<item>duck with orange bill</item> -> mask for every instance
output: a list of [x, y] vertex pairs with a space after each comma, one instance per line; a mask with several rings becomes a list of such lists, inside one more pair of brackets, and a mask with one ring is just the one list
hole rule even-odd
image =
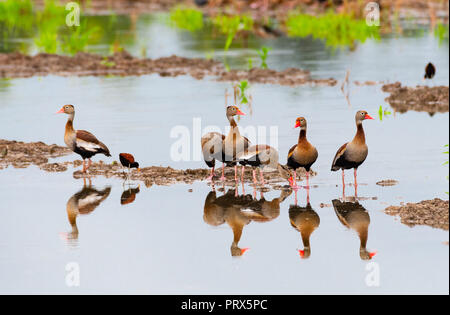
[[345, 188], [345, 184], [344, 171], [346, 169], [354, 169], [354, 176], [355, 190], [357, 185], [357, 170], [360, 165], [364, 162], [367, 157], [368, 153], [368, 147], [366, 143], [366, 140], [362, 122], [365, 120], [374, 120], [365, 110], [361, 110], [356, 113], [355, 117], [355, 121], [357, 129], [356, 134], [351, 142], [346, 143], [340, 147], [335, 156], [331, 167], [331, 171], [338, 171], [340, 168], [342, 171], [342, 183]]
[[318, 151], [307, 139], [306, 132], [307, 134], [307, 120], [303, 117], [298, 117], [294, 128], [300, 128], [298, 143], [291, 148], [288, 153], [287, 166], [288, 168], [292, 169], [294, 174], [290, 180], [291, 187], [297, 190], [297, 172], [296, 172], [298, 168], [304, 168], [306, 171], [307, 182], [306, 187], [309, 188], [309, 174], [311, 166], [314, 164], [318, 157]]
[[131, 173], [131, 169], [134, 168], [136, 168], [139, 173], [140, 171], [139, 163], [135, 161], [135, 159], [133, 155], [129, 153], [120, 153], [119, 155], [119, 159], [121, 163], [124, 168], [128, 168], [128, 173], [126, 179], [128, 179]]
[[222, 162], [222, 173], [221, 180], [225, 180], [224, 169], [225, 165], [235, 167], [235, 180], [237, 180], [237, 165], [236, 160], [238, 156], [250, 146], [250, 141], [241, 135], [234, 117], [238, 115], [246, 115], [236, 106], [228, 106], [226, 110], [226, 116], [230, 124], [230, 130], [227, 136], [216, 132], [211, 132], [204, 135], [201, 139], [201, 144], [203, 156], [206, 164], [212, 168], [209, 178], [213, 180], [215, 168], [215, 160]]
[[[82, 157], [83, 161], [83, 173], [87, 172], [92, 163], [91, 158], [92, 157], [97, 154], [103, 154], [108, 157], [112, 156], [111, 155], [106, 145], [101, 142], [91, 133], [87, 131], [83, 130], [75, 130], [73, 127], [73, 122], [75, 114], [75, 109], [73, 105], [64, 105], [56, 114], [66, 114], [69, 116], [66, 124], [65, 131], [64, 140], [67, 146], [74, 152], [78, 154]], [[86, 166], [85, 160], [88, 159], [88, 165]]]

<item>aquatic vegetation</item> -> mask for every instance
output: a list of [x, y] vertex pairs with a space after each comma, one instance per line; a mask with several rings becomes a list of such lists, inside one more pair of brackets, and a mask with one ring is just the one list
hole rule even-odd
[[439, 39], [439, 44], [441, 44], [444, 40], [448, 40], [449, 38], [449, 25], [445, 25], [441, 23], [438, 23], [435, 28], [434, 31], [434, 36]]
[[109, 61], [108, 57], [104, 57], [102, 61], [100, 63], [105, 66], [109, 67], [113, 67], [117, 64], [115, 62], [111, 61]]
[[42, 31], [39, 35], [34, 41], [37, 47], [40, 52], [52, 53], [56, 53], [58, 49], [58, 36], [56, 33], [52, 32]]
[[16, 36], [24, 32], [31, 32], [33, 25], [33, 19], [31, 19], [33, 12], [33, 4], [31, 0], [7, 0], [3, 1], [0, 1], [0, 38], [7, 38], [11, 36]]
[[249, 102], [249, 98], [247, 94], [248, 94], [249, 84], [247, 80], [244, 80], [239, 83], [239, 84], [235, 86], [235, 96], [237, 96], [240, 105], [241, 104], [248, 104]]
[[[449, 155], [449, 149], [448, 151], [449, 146], [448, 144], [444, 146], [446, 149], [447, 150], [442, 153], [445, 154]], [[448, 160], [444, 162], [444, 165], [448, 165], [449, 164], [449, 160], [447, 159]]]
[[300, 13], [290, 14], [285, 23], [288, 35], [294, 37], [304, 37], [311, 36], [314, 38], [325, 40], [326, 45], [333, 47], [354, 47], [356, 41], [363, 43], [370, 38], [379, 39], [379, 28], [375, 26], [368, 26], [365, 20], [356, 19], [347, 14], [337, 14], [329, 12], [320, 16], [313, 16]]
[[247, 62], [248, 60], [248, 70], [251, 70], [253, 67], [253, 59], [252, 58], [248, 58]]
[[386, 117], [392, 114], [392, 112], [390, 112], [387, 108], [383, 109], [384, 108], [380, 105], [378, 112], [378, 115], [381, 122], [383, 119], [383, 117]]
[[227, 51], [231, 45], [234, 39], [238, 32], [243, 31], [249, 31], [253, 29], [253, 24], [254, 24], [253, 20], [250, 16], [244, 15], [238, 15], [230, 16], [221, 14], [216, 16], [212, 20], [213, 26], [221, 33], [227, 36], [224, 48], [225, 51]]
[[258, 54], [261, 60], [261, 68], [266, 69], [267, 69], [267, 65], [266, 61], [268, 56], [269, 51], [273, 49], [270, 47], [263, 46], [259, 52], [258, 50]]
[[98, 27], [92, 27], [88, 28], [85, 21], [78, 26], [71, 27], [68, 35], [64, 36], [62, 42], [61, 46], [63, 51], [72, 55], [78, 53], [76, 52], [84, 51], [91, 40], [93, 40], [99, 31]]
[[187, 30], [192, 32], [200, 30], [203, 28], [203, 15], [202, 11], [196, 10], [197, 9], [177, 7], [170, 12], [170, 18], [171, 22], [175, 24], [179, 28]]

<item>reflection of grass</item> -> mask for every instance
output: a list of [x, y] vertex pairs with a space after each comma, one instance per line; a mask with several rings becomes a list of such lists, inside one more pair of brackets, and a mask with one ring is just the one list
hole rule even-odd
[[258, 50], [258, 55], [260, 56], [261, 62], [261, 68], [266, 69], [267, 69], [267, 59], [269, 51], [273, 48], [269, 47], [263, 46], [259, 52]]
[[170, 20], [179, 28], [187, 30], [191, 32], [201, 30], [203, 27], [203, 13], [200, 11], [195, 9], [183, 8], [179, 7], [174, 9], [170, 12]]
[[386, 107], [384, 110], [381, 104], [378, 111], [379, 118], [381, 122], [384, 116], [385, 117], [386, 117], [392, 114]]
[[355, 41], [364, 42], [369, 38], [379, 38], [379, 28], [372, 26], [368, 26], [365, 21], [352, 18], [350, 15], [344, 14], [337, 14], [329, 12], [321, 16], [314, 16], [298, 13], [289, 15], [286, 21], [286, 26], [288, 34], [295, 37], [302, 37], [313, 36], [311, 37], [325, 40], [327, 45], [333, 47], [345, 46], [354, 47]]

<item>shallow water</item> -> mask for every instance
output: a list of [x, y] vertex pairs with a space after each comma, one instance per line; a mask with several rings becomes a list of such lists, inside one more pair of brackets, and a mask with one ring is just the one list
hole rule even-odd
[[[303, 261], [296, 250], [304, 248], [299, 234], [289, 223], [289, 206], [295, 202], [293, 193], [280, 206], [279, 216], [268, 222], [252, 222], [244, 227], [239, 246], [251, 248], [240, 258], [232, 258], [230, 248], [234, 235], [226, 222], [216, 228], [203, 221], [205, 200], [212, 187], [203, 182], [187, 185], [141, 187], [134, 203], [121, 207], [122, 182], [98, 177], [92, 182], [99, 191], [111, 185], [111, 193], [92, 213], [77, 217], [78, 240], [67, 240], [72, 229], [66, 210], [67, 201], [83, 188], [83, 181], [73, 179], [71, 171], [59, 174], [41, 172], [34, 167], [23, 170], [9, 168], [0, 172], [0, 280], [0, 293], [46, 292], [77, 293], [350, 293], [448, 293], [448, 245], [448, 232], [425, 227], [409, 228], [381, 211], [389, 205], [435, 198], [448, 198], [448, 168], [442, 165], [446, 158], [443, 146], [448, 143], [448, 114], [404, 113], [364, 123], [370, 154], [358, 174], [360, 203], [370, 216], [367, 248], [378, 252], [371, 262], [378, 263], [381, 284], [377, 287], [366, 286], [367, 262], [360, 259], [358, 233], [343, 227], [330, 203], [341, 196], [340, 175], [329, 171], [331, 161], [338, 147], [354, 135], [354, 112], [363, 108], [376, 118], [379, 105], [389, 107], [380, 86], [350, 87], [350, 107], [341, 91], [340, 83], [335, 87], [303, 86], [294, 88], [269, 85], [252, 85], [253, 106], [239, 122], [240, 127], [274, 126], [278, 128], [278, 147], [283, 158], [299, 136], [293, 126], [296, 117], [302, 115], [308, 119], [308, 138], [318, 149], [319, 157], [313, 168], [319, 174], [311, 180], [311, 206], [320, 218], [320, 224], [311, 237], [311, 258]], [[176, 139], [169, 136], [174, 126], [185, 126], [190, 130], [192, 143], [198, 142], [197, 136], [192, 134], [193, 118], [201, 118], [202, 128], [213, 124], [224, 130], [227, 121], [224, 116], [225, 88], [231, 93], [231, 84], [215, 82], [211, 78], [199, 81], [189, 77], [163, 78], [155, 75], [137, 77], [83, 78], [46, 77], [0, 81], [1, 138], [63, 144], [65, 117], [54, 114], [64, 103], [76, 104], [75, 128], [87, 129], [107, 144], [116, 159], [119, 152], [132, 152], [142, 165], [169, 165], [177, 168], [204, 167], [193, 143], [189, 161], [173, 161], [170, 150]], [[439, 71], [430, 85], [448, 84], [448, 42], [441, 44], [432, 36], [406, 37], [389, 37], [359, 45], [355, 51], [329, 51], [320, 41], [293, 39], [256, 40], [250, 47], [259, 47], [262, 43], [274, 47], [268, 60], [269, 67], [281, 69], [294, 66], [309, 69], [314, 77], [344, 79], [347, 68], [351, 70], [350, 80], [400, 81], [407, 85], [422, 84], [423, 68], [428, 61], [433, 61]], [[173, 29], [157, 20], [137, 25], [138, 38], [149, 44], [148, 55], [154, 58], [171, 54], [202, 57], [213, 47], [220, 47], [222, 42], [205, 44], [204, 37]], [[227, 62], [233, 67], [245, 67], [247, 55], [255, 55], [255, 50], [236, 46], [228, 53]], [[80, 263], [81, 285], [77, 288], [65, 286], [66, 266], [70, 262]], [[392, 187], [381, 187], [374, 184], [381, 179], [395, 179], [400, 183]], [[306, 192], [302, 189], [298, 194], [299, 205], [305, 206]], [[280, 191], [265, 193], [266, 201], [278, 197]], [[127, 49], [138, 55], [140, 44], [131, 44]], [[346, 189], [347, 196], [353, 195], [353, 186]], [[351, 172], [347, 172], [347, 182], [352, 183]], [[61, 160], [71, 160], [79, 157], [72, 155]], [[258, 142], [271, 142], [267, 136]], [[252, 187], [246, 186], [246, 193], [252, 193]], [[97, 156], [95, 160], [112, 160]], [[225, 57], [217, 51], [214, 57]]]

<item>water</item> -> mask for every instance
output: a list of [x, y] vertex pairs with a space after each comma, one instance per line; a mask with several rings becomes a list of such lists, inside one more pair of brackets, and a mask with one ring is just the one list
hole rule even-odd
[[[9, 168], [0, 172], [2, 187], [0, 193], [0, 293], [298, 293], [448, 293], [448, 245], [448, 232], [425, 227], [409, 228], [381, 211], [388, 206], [434, 198], [448, 199], [448, 168], [442, 165], [446, 158], [443, 146], [448, 143], [448, 113], [431, 116], [425, 113], [410, 112], [364, 123], [370, 154], [359, 172], [358, 193], [361, 205], [370, 216], [367, 249], [378, 252], [372, 261], [379, 265], [380, 286], [367, 286], [366, 277], [375, 267], [360, 259], [358, 233], [344, 227], [338, 219], [332, 206], [332, 200], [341, 197], [340, 174], [328, 171], [338, 146], [354, 137], [354, 112], [363, 108], [375, 117], [380, 106], [389, 107], [379, 85], [360, 87], [351, 85], [350, 107], [339, 87], [314, 86], [288, 87], [254, 84], [251, 88], [253, 107], [241, 109], [248, 113], [239, 123], [240, 127], [278, 126], [278, 147], [283, 158], [299, 136], [294, 128], [296, 117], [302, 115], [308, 119], [308, 138], [318, 149], [319, 157], [313, 168], [319, 174], [311, 179], [311, 206], [320, 218], [320, 225], [311, 235], [311, 257], [306, 260], [300, 259], [297, 249], [303, 249], [300, 234], [289, 223], [289, 206], [294, 203], [294, 193], [281, 203], [278, 216], [267, 222], [251, 222], [243, 228], [239, 246], [251, 248], [241, 257], [232, 257], [230, 249], [234, 235], [227, 222], [214, 227], [204, 222], [205, 199], [212, 189], [204, 182], [187, 185], [141, 187], [133, 203], [122, 206], [120, 202], [124, 187], [118, 179], [95, 178], [92, 183], [99, 191], [111, 186], [109, 196], [90, 213], [77, 217], [78, 239], [73, 235], [66, 208], [68, 200], [83, 188], [83, 181], [73, 179], [71, 171], [59, 174], [41, 172], [35, 166], [24, 170]], [[132, 152], [142, 165], [169, 165], [176, 168], [204, 168], [192, 143], [190, 161], [174, 161], [169, 153], [176, 138], [171, 137], [174, 126], [187, 126], [193, 143], [198, 140], [193, 133], [193, 118], [200, 118], [202, 128], [214, 124], [223, 130], [227, 124], [224, 116], [225, 90], [231, 91], [231, 84], [207, 79], [200, 81], [188, 77], [162, 78], [156, 75], [120, 78], [65, 78], [52, 76], [0, 81], [0, 115], [2, 119], [1, 138], [62, 144], [65, 118], [54, 114], [63, 104], [71, 103], [76, 105], [75, 128], [87, 129], [108, 145], [116, 160], [119, 152]], [[280, 69], [294, 66], [309, 69], [316, 78], [332, 77], [342, 80], [347, 69], [351, 70], [350, 80], [400, 81], [406, 85], [424, 84], [421, 80], [426, 63], [431, 60], [439, 70], [431, 85], [448, 84], [448, 41], [441, 44], [432, 36], [405, 36], [399, 38], [383, 37], [380, 42], [369, 41], [352, 51], [330, 51], [321, 42], [308, 39], [250, 39], [248, 49], [237, 42], [227, 56], [217, 50], [214, 57], [225, 59], [233, 67], [246, 67], [248, 56], [257, 56], [254, 50], [262, 44], [273, 47], [268, 60], [269, 67]], [[138, 55], [143, 41], [151, 58], [174, 54], [199, 58], [222, 45], [220, 39], [204, 41], [208, 34], [191, 34], [171, 28], [158, 19], [149, 17], [151, 24], [140, 18], [136, 27], [136, 40], [125, 47]], [[65, 266], [72, 262], [80, 264], [80, 287], [67, 287]], [[381, 179], [395, 179], [400, 183], [392, 187], [381, 187], [374, 184]], [[307, 192], [299, 190], [299, 206], [305, 206]], [[280, 196], [279, 190], [264, 194], [266, 201]], [[353, 186], [346, 189], [347, 196], [353, 195]], [[79, 157], [72, 155], [60, 160], [71, 160]], [[252, 187], [246, 186], [246, 193], [252, 193]], [[271, 142], [268, 136], [260, 142]], [[347, 182], [353, 181], [348, 171]], [[106, 49], [100, 45], [92, 50]]]

